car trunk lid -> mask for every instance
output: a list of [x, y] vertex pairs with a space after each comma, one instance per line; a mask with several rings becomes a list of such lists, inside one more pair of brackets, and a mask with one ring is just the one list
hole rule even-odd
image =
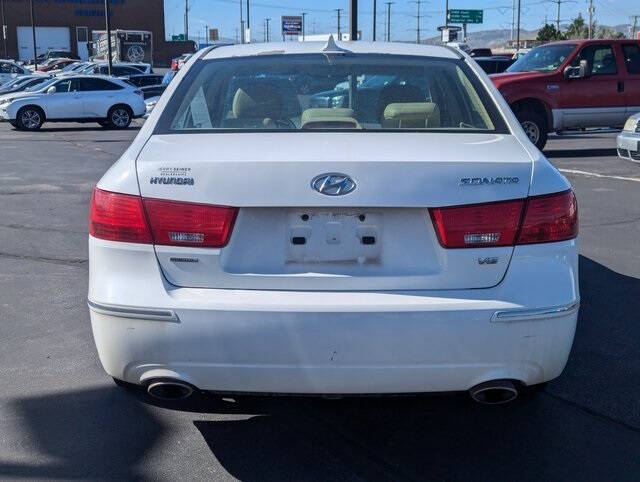
[[[482, 288], [496, 285], [504, 276], [513, 250], [511, 246], [445, 250], [439, 242], [427, 208], [495, 202], [527, 197], [532, 164], [516, 137], [498, 134], [402, 133], [358, 133], [350, 132], [274, 133], [208, 133], [160, 135], [151, 137], [137, 160], [138, 175], [142, 197], [236, 207], [240, 209], [228, 245], [218, 249], [156, 245], [157, 256], [167, 279], [176, 286], [245, 289], [336, 290], [404, 290]], [[348, 195], [323, 195], [312, 187], [312, 181], [322, 174], [345, 174], [357, 185]]]

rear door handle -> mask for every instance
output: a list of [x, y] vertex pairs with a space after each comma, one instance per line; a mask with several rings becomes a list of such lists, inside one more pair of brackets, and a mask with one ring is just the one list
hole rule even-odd
[[618, 81], [617, 85], [617, 89], [619, 93], [625, 92], [624, 91], [625, 87], [624, 85], [624, 81]]

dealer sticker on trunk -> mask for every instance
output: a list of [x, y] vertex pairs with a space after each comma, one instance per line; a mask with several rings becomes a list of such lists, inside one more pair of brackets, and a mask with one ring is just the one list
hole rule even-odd
[[191, 168], [187, 167], [164, 167], [158, 169], [159, 176], [150, 177], [150, 184], [179, 185], [183, 185], [194, 186], [194, 178], [192, 177]]

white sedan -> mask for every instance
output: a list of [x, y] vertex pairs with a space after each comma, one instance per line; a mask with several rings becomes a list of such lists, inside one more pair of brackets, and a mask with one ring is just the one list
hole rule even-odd
[[97, 122], [104, 127], [123, 129], [128, 127], [133, 119], [141, 117], [145, 114], [146, 108], [141, 90], [125, 82], [114, 78], [98, 76], [78, 76], [67, 78], [53, 78], [36, 91], [24, 92], [13, 95], [4, 96], [0, 101], [0, 121], [8, 121], [17, 128], [23, 130], [38, 130], [44, 122]]
[[[469, 391], [475, 400], [491, 404], [512, 400], [521, 390], [553, 379], [563, 372], [573, 341], [579, 308], [577, 203], [570, 184], [528, 139], [505, 101], [476, 63], [464, 53], [443, 47], [394, 43], [330, 42], [316, 42], [223, 46], [198, 52], [168, 87], [130, 148], [99, 182], [91, 200], [89, 249], [90, 275], [88, 296], [93, 333], [102, 365], [113, 379], [143, 386], [153, 396], [175, 400], [196, 391], [331, 395]], [[358, 77], [384, 76], [388, 82], [358, 84]]]

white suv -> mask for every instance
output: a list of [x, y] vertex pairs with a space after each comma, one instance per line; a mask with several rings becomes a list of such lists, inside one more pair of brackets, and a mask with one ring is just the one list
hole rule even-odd
[[147, 111], [141, 91], [127, 83], [115, 78], [96, 76], [77, 76], [59, 79], [53, 78], [36, 91], [19, 93], [15, 95], [6, 96], [0, 99], [0, 121], [7, 121], [19, 129], [26, 130], [38, 130], [44, 122], [97, 122], [104, 127], [120, 129], [127, 128], [134, 118], [142, 117]]
[[0, 59], [0, 85], [16, 77], [24, 75], [29, 75], [33, 73], [12, 61]]
[[142, 385], [154, 396], [179, 399], [196, 389], [212, 391], [343, 395], [470, 390], [477, 401], [502, 402], [512, 399], [521, 388], [551, 380], [561, 374], [572, 346], [579, 304], [577, 203], [568, 181], [533, 147], [506, 103], [480, 68], [464, 53], [444, 47], [389, 43], [335, 42], [315, 42], [227, 46], [200, 52], [177, 74], [127, 152], [99, 181], [91, 202], [89, 249], [90, 266], [89, 303], [94, 338], [104, 369], [117, 380]]

